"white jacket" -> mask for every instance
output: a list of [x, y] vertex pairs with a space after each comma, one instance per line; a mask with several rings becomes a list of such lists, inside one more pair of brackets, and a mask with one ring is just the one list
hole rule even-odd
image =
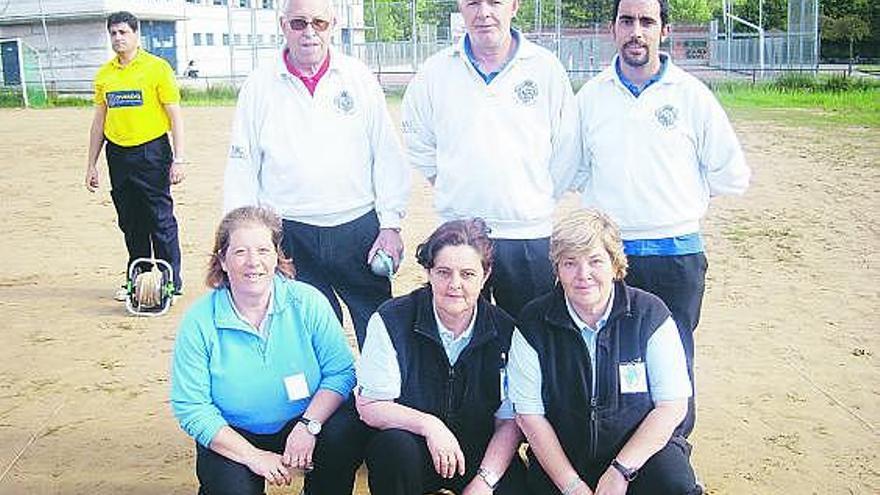
[[579, 148], [574, 97], [566, 71], [552, 53], [530, 42], [521, 35], [515, 58], [487, 85], [466, 57], [463, 41], [436, 54], [427, 60], [407, 88], [402, 107], [403, 132], [411, 164], [434, 182], [434, 207], [444, 220], [478, 216], [486, 221], [494, 238], [532, 239], [550, 236], [556, 199], [566, 190], [579, 162]]
[[750, 175], [740, 144], [724, 111], [712, 93], [703, 83], [668, 61], [665, 74], [636, 98], [620, 81], [615, 71], [616, 59], [611, 66], [584, 85], [577, 95], [584, 160], [578, 174], [583, 205], [605, 211], [619, 224], [624, 240], [657, 239], [698, 232], [700, 220], [707, 210], [710, 195], [741, 194], [748, 188]]
[[224, 207], [226, 211], [239, 206], [260, 204], [272, 207], [285, 219], [321, 226], [334, 226], [353, 220], [375, 208], [382, 228], [399, 227], [409, 195], [410, 175], [380, 87], [364, 63], [331, 49], [329, 67], [311, 96], [302, 82], [288, 72], [281, 54], [273, 64], [259, 68], [247, 78], [239, 94], [224, 182]]

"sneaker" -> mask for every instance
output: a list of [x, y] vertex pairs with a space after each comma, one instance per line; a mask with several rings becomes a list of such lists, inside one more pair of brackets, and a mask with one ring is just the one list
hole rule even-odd
[[175, 290], [175, 292], [173, 293], [170, 305], [173, 306], [178, 303], [179, 299], [184, 296], [183, 295], [182, 289], [178, 289], [180, 290]]
[[115, 301], [124, 302], [128, 299], [129, 295], [128, 290], [126, 286], [122, 286], [115, 292], [114, 297]]

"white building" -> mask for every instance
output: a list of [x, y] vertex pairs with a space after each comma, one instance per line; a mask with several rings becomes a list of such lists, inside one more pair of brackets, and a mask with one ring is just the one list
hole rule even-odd
[[[189, 61], [194, 61], [202, 80], [228, 81], [231, 76], [241, 79], [263, 61], [275, 56], [284, 39], [277, 16], [285, 0], [12, 0], [0, 3], [0, 39], [17, 38], [39, 51], [46, 82], [62, 90], [88, 90], [96, 70], [113, 56], [105, 24], [109, 13], [122, 10], [130, 11], [140, 19], [142, 46], [151, 52], [167, 59], [179, 75], [184, 75]], [[335, 44], [344, 48], [364, 42], [363, 0], [333, 0], [338, 21], [333, 36]]]

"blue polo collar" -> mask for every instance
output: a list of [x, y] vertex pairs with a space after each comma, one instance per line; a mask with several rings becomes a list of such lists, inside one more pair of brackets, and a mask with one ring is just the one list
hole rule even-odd
[[480, 70], [471, 45], [469, 34], [465, 34], [464, 39], [464, 51], [470, 63], [486, 84], [489, 84], [498, 74], [504, 70], [507, 66], [516, 56], [521, 46], [520, 40], [521, 38], [519, 32], [515, 29], [510, 29], [511, 35], [516, 44], [514, 52], [510, 54], [507, 61], [496, 71], [489, 73], [485, 73]]
[[661, 78], [665, 75], [667, 66], [668, 55], [661, 53], [660, 56], [661, 66], [658, 72], [646, 81], [644, 85], [640, 87], [625, 77], [620, 67], [620, 56], [616, 57], [614, 67], [619, 80], [631, 93], [635, 97], [639, 97], [641, 93], [653, 84], [661, 80]]

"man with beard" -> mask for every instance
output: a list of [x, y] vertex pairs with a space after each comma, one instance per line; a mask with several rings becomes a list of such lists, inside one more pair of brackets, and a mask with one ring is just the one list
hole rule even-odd
[[[125, 272], [135, 259], [154, 257], [168, 262], [173, 269], [175, 297], [180, 294], [181, 288], [178, 225], [174, 214], [170, 186], [183, 180], [185, 163], [182, 114], [179, 103], [180, 95], [173, 70], [166, 61], [140, 48], [137, 17], [123, 10], [109, 15], [106, 25], [116, 56], [101, 67], [95, 78], [95, 113], [91, 127], [85, 184], [89, 191], [95, 192], [100, 184], [97, 161], [105, 142], [111, 189], [111, 196], [118, 215], [118, 225], [123, 232], [129, 257]], [[128, 287], [124, 286], [115, 293], [115, 299], [124, 302], [129, 295]], [[173, 140], [169, 144], [169, 130]]]
[[[576, 182], [585, 208], [595, 208], [607, 212], [620, 226], [630, 269], [625, 279], [629, 285], [649, 291], [660, 297], [671, 311], [681, 337], [692, 384], [694, 351], [693, 332], [699, 320], [707, 266], [700, 229], [700, 221], [707, 209], [710, 197], [728, 194], [742, 194], [748, 188], [750, 173], [738, 140], [726, 115], [712, 93], [702, 83], [673, 64], [668, 55], [659, 52], [660, 44], [669, 33], [667, 0], [615, 0], [611, 30], [618, 52], [611, 66], [586, 84], [577, 95], [581, 123], [584, 157]], [[687, 416], [678, 431], [688, 436], [694, 425], [694, 405], [692, 401]]]

